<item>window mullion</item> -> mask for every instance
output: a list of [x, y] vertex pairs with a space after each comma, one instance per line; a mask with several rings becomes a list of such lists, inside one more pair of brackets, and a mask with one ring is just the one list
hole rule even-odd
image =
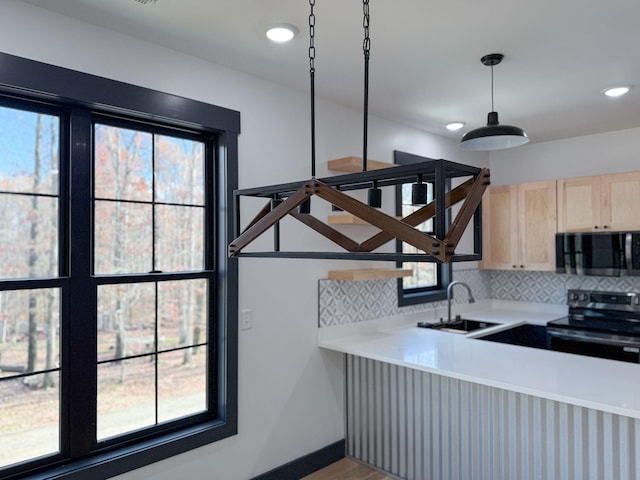
[[[96, 285], [92, 278], [92, 202], [92, 126], [90, 112], [83, 110], [73, 110], [70, 121], [70, 198], [73, 208], [70, 214], [70, 242], [71, 246], [69, 294], [64, 295], [65, 303], [62, 310], [68, 314], [64, 316], [62, 332], [63, 411], [62, 418], [63, 443], [73, 458], [85, 455], [93, 449], [96, 443], [96, 406], [97, 390], [96, 373], [97, 325], [96, 321], [97, 295]], [[72, 295], [74, 304], [69, 304]]]

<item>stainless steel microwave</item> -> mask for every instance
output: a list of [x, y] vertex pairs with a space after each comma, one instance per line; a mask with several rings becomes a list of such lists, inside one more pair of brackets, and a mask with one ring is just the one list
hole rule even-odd
[[583, 275], [616, 276], [640, 276], [640, 232], [588, 232], [584, 233], [562, 233], [556, 234], [556, 272]]

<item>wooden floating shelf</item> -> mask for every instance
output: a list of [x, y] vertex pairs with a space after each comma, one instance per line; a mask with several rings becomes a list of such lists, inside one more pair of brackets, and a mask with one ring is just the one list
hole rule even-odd
[[[362, 158], [354, 156], [349, 156], [328, 161], [327, 165], [329, 170], [340, 171], [352, 173], [362, 172]], [[395, 164], [387, 163], [369, 159], [367, 159], [367, 170], [377, 170], [396, 166]]]
[[[356, 216], [349, 213], [336, 213], [328, 215], [328, 225], [366, 225], [371, 226], [369, 223]], [[403, 217], [397, 216], [396, 219], [400, 220]]]
[[413, 269], [395, 268], [391, 269], [385, 268], [372, 268], [370, 269], [333, 270], [328, 272], [328, 278], [331, 280], [336, 280], [357, 281], [379, 279], [408, 277], [413, 275]]

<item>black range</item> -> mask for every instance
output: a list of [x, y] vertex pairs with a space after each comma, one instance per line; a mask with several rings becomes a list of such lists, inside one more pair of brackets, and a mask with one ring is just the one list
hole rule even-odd
[[610, 292], [583, 290], [569, 290], [567, 296], [569, 311], [568, 316], [547, 323], [548, 346], [553, 350], [637, 363], [640, 363], [640, 295], [632, 292]]

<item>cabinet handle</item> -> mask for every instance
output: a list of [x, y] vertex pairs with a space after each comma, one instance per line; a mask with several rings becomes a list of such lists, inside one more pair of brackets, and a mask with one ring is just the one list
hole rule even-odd
[[520, 265], [520, 268], [524, 268], [524, 265]]
[[609, 227], [606, 225], [604, 225], [603, 228], [606, 229]]
[[513, 267], [514, 269], [518, 267], [516, 265], [512, 265], [512, 269]]
[[598, 228], [597, 224], [595, 227], [594, 225], [594, 229], [598, 229]]

